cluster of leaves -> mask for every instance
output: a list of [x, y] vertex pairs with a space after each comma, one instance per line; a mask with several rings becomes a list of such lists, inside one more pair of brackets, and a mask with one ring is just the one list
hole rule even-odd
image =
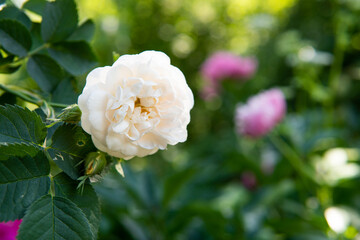
[[0, 107], [0, 150], [2, 154], [0, 161], [0, 195], [2, 200], [0, 218], [0, 222], [24, 218], [20, 230], [18, 239], [58, 239], [62, 238], [69, 239], [96, 239], [100, 213], [99, 203], [96, 194], [90, 184], [86, 182], [82, 194], [77, 189], [78, 183], [77, 179], [84, 173], [83, 160], [89, 152], [96, 151], [89, 135], [84, 132], [81, 127], [71, 124], [64, 124], [56, 127], [55, 132], [52, 127], [48, 130], [46, 125], [38, 114], [17, 106], [8, 105]]
[[[11, 74], [21, 69], [26, 69], [27, 74], [36, 82], [38, 89], [23, 89], [10, 85], [0, 84], [0, 88], [11, 95], [17, 96], [40, 107], [32, 111], [19, 105], [0, 105], [0, 221], [23, 219], [19, 232], [18, 239], [96, 239], [100, 218], [100, 206], [98, 198], [88, 179], [84, 177], [84, 160], [88, 154], [97, 151], [88, 134], [77, 124], [78, 118], [70, 123], [59, 122], [55, 124], [48, 119], [55, 117], [57, 107], [67, 106], [59, 103], [68, 101], [67, 97], [70, 93], [72, 99], [76, 94], [71, 82], [78, 76], [84, 74], [96, 65], [96, 59], [89, 44], [94, 32], [94, 24], [90, 19], [78, 26], [78, 15], [75, 0], [59, 0], [50, 2], [46, 1], [30, 0], [20, 9], [8, 2], [0, 12], [0, 73]], [[78, 188], [79, 178], [83, 179], [81, 193]], [[8, 99], [2, 100], [9, 103]]]
[[[83, 75], [96, 65], [96, 58], [88, 42], [89, 42], [93, 35], [95, 30], [94, 23], [90, 20], [85, 21], [80, 25], [78, 25], [78, 15], [76, 5], [73, 0], [61, 0], [53, 2], [30, 0], [25, 3], [21, 9], [8, 3], [0, 12], [0, 73], [4, 73], [9, 74], [19, 70], [23, 65], [28, 74], [36, 83], [40, 91], [41, 96], [49, 100], [58, 100], [60, 95], [65, 93], [64, 89], [68, 89], [75, 76]], [[41, 98], [31, 97], [35, 104], [41, 104]], [[42, 19], [40, 23], [38, 19]]]

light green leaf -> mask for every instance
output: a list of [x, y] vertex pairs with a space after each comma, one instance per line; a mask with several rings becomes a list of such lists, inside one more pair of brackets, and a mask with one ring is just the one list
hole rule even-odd
[[95, 26], [94, 22], [90, 19], [87, 20], [79, 26], [67, 40], [70, 41], [87, 41], [89, 42], [92, 38], [94, 34], [95, 30]]
[[52, 92], [61, 80], [63, 79], [64, 75], [62, 70], [58, 64], [54, 60], [49, 57], [45, 55], [40, 54], [36, 54], [31, 56], [28, 61], [27, 66], [27, 70], [29, 74], [37, 83], [40, 88], [45, 92]]
[[0, 44], [3, 48], [9, 52], [18, 56], [22, 57], [26, 56], [28, 51], [31, 47], [32, 40], [29, 32], [24, 25], [14, 20], [4, 19], [0, 21]]
[[63, 240], [90, 240], [95, 239], [91, 232], [89, 223], [84, 214], [73, 202], [65, 198], [61, 197], [46, 195], [34, 203], [29, 209], [24, 217], [19, 231], [18, 238], [20, 240], [40, 239]]
[[64, 40], [72, 34], [76, 28], [78, 23], [78, 16], [76, 6], [74, 0], [57, 0], [54, 2], [47, 2], [43, 14], [41, 29], [42, 37], [45, 42], [58, 42]]
[[52, 137], [52, 143], [48, 150], [49, 154], [54, 160], [57, 165], [67, 174], [73, 179], [77, 179], [84, 174], [84, 166], [83, 161], [88, 153], [97, 150], [93, 144], [90, 135], [84, 132], [82, 128], [76, 125], [69, 124], [65, 124], [57, 128], [55, 132]]
[[29, 30], [30, 30], [31, 26], [31, 21], [24, 12], [23, 12], [16, 7], [14, 6], [7, 6], [1, 10], [0, 15], [0, 19], [11, 19], [16, 20], [21, 23]]
[[88, 71], [96, 65], [96, 58], [89, 45], [84, 41], [77, 42], [66, 42], [53, 45], [48, 49], [50, 56], [58, 62], [67, 71], [73, 75], [82, 75]]
[[0, 221], [5, 221], [18, 219], [23, 217], [26, 210], [36, 199], [48, 193], [50, 183], [48, 175], [50, 171], [49, 163], [43, 152], [35, 147], [24, 144], [13, 144], [15, 145], [0, 146], [1, 157], [0, 166], [0, 199], [2, 199], [0, 206]]
[[101, 214], [100, 209], [100, 205], [99, 200], [94, 190], [90, 184], [86, 183], [84, 184], [84, 188], [81, 193], [77, 188], [79, 181], [73, 180], [63, 173], [58, 175], [54, 178], [55, 188], [55, 195], [67, 198], [76, 204], [84, 213], [89, 222], [93, 235], [97, 236], [98, 229], [100, 221], [100, 216]]
[[0, 144], [9, 143], [29, 143], [37, 145], [41, 145], [44, 141], [47, 133], [46, 125], [41, 120], [40, 116], [26, 108], [25, 109], [21, 107], [14, 105], [7, 105], [5, 106], [0, 106]]

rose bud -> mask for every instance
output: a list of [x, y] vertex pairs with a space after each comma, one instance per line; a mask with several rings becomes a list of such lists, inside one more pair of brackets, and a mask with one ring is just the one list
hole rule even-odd
[[88, 176], [93, 176], [93, 175], [101, 173], [101, 172], [105, 167], [107, 163], [105, 154], [100, 152], [92, 152], [87, 155], [85, 159], [85, 174]]
[[64, 122], [71, 123], [76, 123], [80, 121], [81, 117], [81, 113], [80, 109], [76, 103], [65, 108], [57, 117], [59, 119]]
[[277, 89], [272, 89], [263, 92], [250, 98], [247, 103], [243, 105], [239, 105], [236, 110], [235, 117], [236, 130], [239, 134], [254, 138], [263, 136], [273, 129], [273, 127], [281, 121], [284, 116], [286, 112], [286, 102], [283, 94], [281, 90]]
[[179, 69], [171, 65], [169, 57], [165, 53], [154, 51], [146, 51], [136, 55], [123, 55], [111, 66], [95, 68], [86, 78], [86, 84], [78, 100], [78, 104], [82, 112], [81, 123], [82, 128], [92, 136], [93, 142], [98, 149], [113, 156], [126, 159], [130, 159], [136, 156], [142, 157], [156, 152], [160, 149], [165, 149], [168, 144], [174, 145], [187, 139], [187, 126], [190, 121], [190, 112], [194, 103], [193, 95], [187, 84], [184, 76]]

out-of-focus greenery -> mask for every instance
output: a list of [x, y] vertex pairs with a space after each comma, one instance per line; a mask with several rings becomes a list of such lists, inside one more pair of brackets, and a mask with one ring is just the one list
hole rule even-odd
[[[175, 1], [169, 0], [113, 1], [109, 0], [98, 2], [79, 0], [81, 17], [93, 17], [98, 26], [93, 44], [101, 64], [112, 64], [112, 51], [120, 54], [135, 53], [148, 49], [162, 50], [170, 56], [173, 63], [183, 71], [195, 95], [195, 104], [189, 129], [189, 137], [187, 142], [142, 159], [133, 159], [124, 163], [125, 179], [113, 173], [98, 184], [97, 190], [102, 200], [103, 217], [100, 232], [100, 239], [337, 239], [360, 239], [359, 191], [357, 191], [360, 182], [359, 149], [359, 84], [360, 16], [360, 1], [342, 0], [300, 0], [234, 0], [218, 1], [193, 0]], [[260, 91], [275, 86], [280, 86], [287, 96], [288, 110], [286, 118], [269, 136], [256, 140], [246, 139], [235, 134], [233, 121], [235, 104]], [[234, 81], [224, 82], [222, 95], [207, 103], [198, 96], [203, 84], [199, 71], [202, 63], [209, 55], [218, 50], [227, 50], [238, 54], [258, 57], [259, 68], [255, 77], [244, 84]]]
[[[358, 189], [360, 182], [360, 114], [359, 110], [360, 76], [360, 0], [171, 0], [107, 0], [99, 1], [77, 0], [81, 19], [93, 18], [97, 27], [92, 45], [101, 66], [113, 64], [113, 52], [120, 54], [135, 53], [150, 49], [163, 51], [171, 57], [172, 63], [183, 71], [195, 96], [195, 104], [189, 129], [188, 141], [145, 158], [137, 158], [123, 163], [125, 179], [113, 171], [97, 184], [96, 189], [101, 198], [103, 215], [98, 239], [110, 240], [121, 239], [191, 239], [267, 239], [271, 240], [300, 239], [318, 240], [327, 239], [360, 239], [360, 193]], [[283, 122], [266, 137], [255, 140], [237, 136], [234, 130], [234, 109], [237, 103], [246, 101], [249, 96], [278, 85], [287, 96], [288, 112]], [[218, 50], [227, 50], [238, 54], [258, 57], [259, 68], [256, 75], [245, 83], [230, 81], [224, 82], [222, 94], [208, 103], [198, 96], [204, 83], [199, 73], [202, 62], [212, 53]], [[84, 75], [78, 82], [79, 90], [84, 82]]]

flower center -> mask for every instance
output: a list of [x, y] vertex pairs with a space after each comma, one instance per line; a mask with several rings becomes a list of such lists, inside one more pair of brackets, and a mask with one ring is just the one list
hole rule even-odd
[[107, 119], [110, 121], [110, 125], [113, 131], [128, 136], [132, 140], [136, 140], [138, 139], [147, 132], [156, 127], [160, 120], [160, 116], [156, 106], [162, 93], [153, 86], [147, 86], [139, 91], [129, 92], [119, 88], [115, 96], [109, 100], [106, 115]]

